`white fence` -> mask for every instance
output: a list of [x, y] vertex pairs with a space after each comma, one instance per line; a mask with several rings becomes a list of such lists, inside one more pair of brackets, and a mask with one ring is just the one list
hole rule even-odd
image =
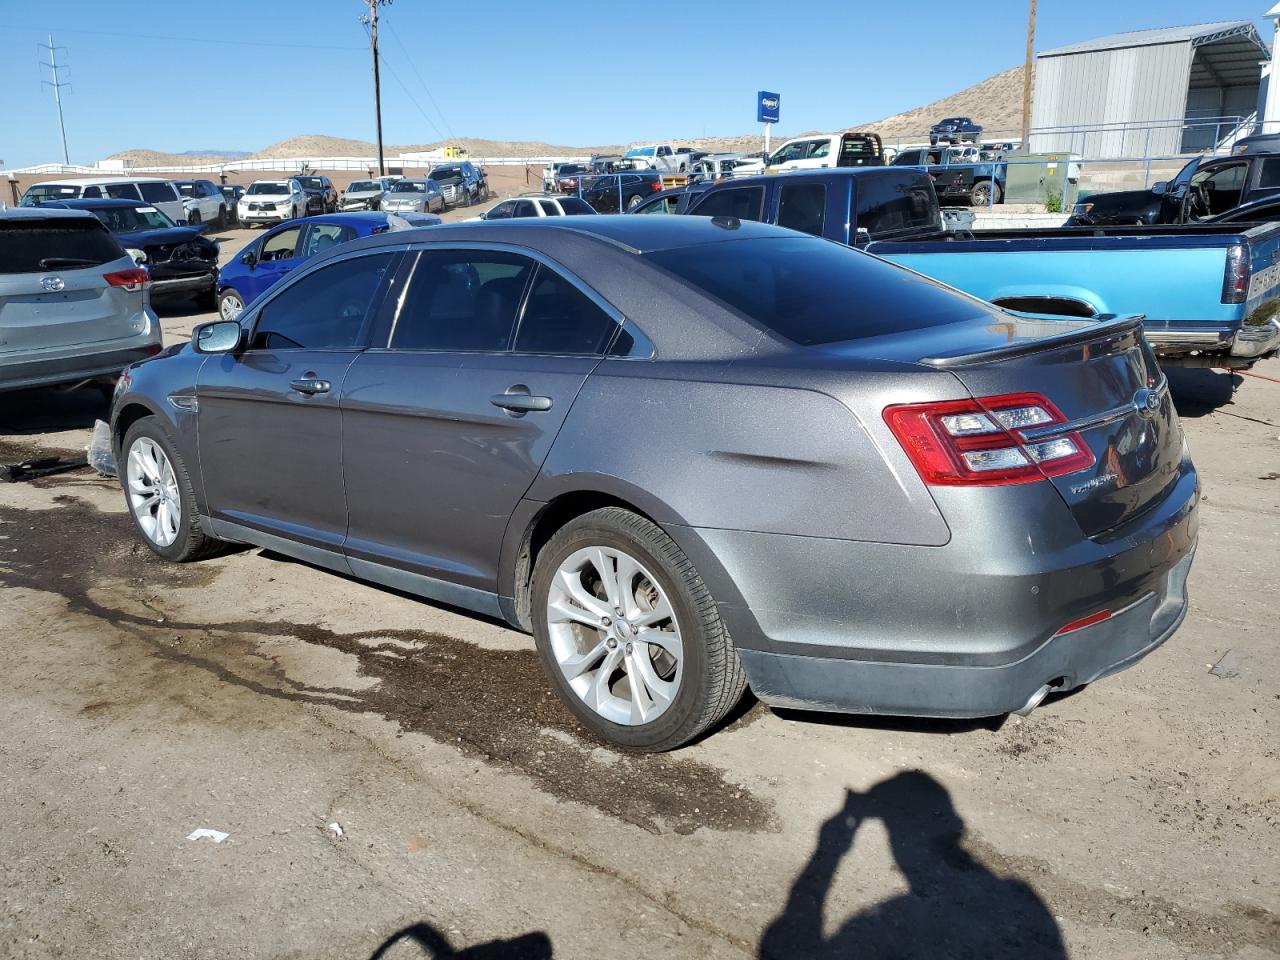
[[[311, 157], [232, 160], [221, 163], [190, 165], [124, 166], [116, 162], [101, 165], [43, 164], [8, 170], [0, 170], [0, 176], [82, 175], [99, 176], [121, 176], [163, 174], [202, 175], [241, 172], [266, 171], [300, 173], [305, 169], [326, 170], [377, 171], [377, 157]], [[526, 157], [466, 157], [475, 164], [499, 166], [544, 166], [550, 163], [569, 162], [590, 162], [590, 156], [564, 156]], [[386, 166], [424, 168], [452, 161], [444, 159], [430, 159], [416, 157], [385, 157]]]

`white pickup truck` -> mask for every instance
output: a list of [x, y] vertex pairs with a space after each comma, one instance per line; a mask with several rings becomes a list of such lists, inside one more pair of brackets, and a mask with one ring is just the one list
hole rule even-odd
[[878, 166], [885, 164], [882, 140], [876, 133], [854, 132], [812, 135], [786, 141], [766, 160], [746, 161], [735, 166], [734, 173], [738, 176], [768, 171], [833, 167]]
[[632, 147], [623, 155], [623, 164], [630, 163], [632, 169], [639, 170], [647, 169], [667, 173], [687, 173], [691, 155], [687, 153], [677, 153], [670, 144], [645, 144]]

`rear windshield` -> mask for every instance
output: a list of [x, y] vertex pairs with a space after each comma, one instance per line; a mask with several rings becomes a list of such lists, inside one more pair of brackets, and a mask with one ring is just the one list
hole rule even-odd
[[178, 199], [177, 195], [172, 184], [157, 182], [142, 182], [137, 185], [143, 200], [152, 203], [172, 202]]
[[842, 245], [815, 238], [764, 238], [713, 243], [700, 247], [694, 257], [684, 247], [645, 254], [651, 261], [781, 337], [803, 346], [862, 339], [956, 322], [978, 314], [981, 306], [929, 279]]
[[438, 167], [431, 171], [430, 178], [439, 181], [443, 179], [458, 179], [463, 177], [465, 172], [459, 167]]
[[55, 184], [36, 185], [28, 189], [21, 198], [20, 206], [33, 206], [39, 203], [51, 200], [76, 199], [80, 196], [81, 187], [72, 185], [65, 185]]
[[71, 218], [0, 220], [0, 274], [30, 273], [54, 270], [72, 270], [101, 265], [122, 258], [125, 254], [118, 242], [97, 219], [88, 216]]
[[597, 212], [587, 202], [577, 197], [565, 196], [558, 199], [561, 207], [566, 215], [577, 215], [594, 214]]
[[887, 175], [878, 174], [860, 177], [856, 184], [856, 227], [867, 231], [872, 239], [899, 237], [912, 232], [942, 230], [938, 203], [930, 180], [925, 176], [895, 172]]

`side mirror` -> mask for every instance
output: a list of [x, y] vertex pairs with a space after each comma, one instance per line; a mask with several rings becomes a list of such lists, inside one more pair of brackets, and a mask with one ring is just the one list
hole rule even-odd
[[196, 352], [206, 354], [223, 354], [232, 352], [240, 347], [243, 335], [243, 329], [238, 321], [219, 320], [199, 325], [193, 330], [192, 343]]
[[253, 250], [248, 250], [240, 258], [240, 262], [246, 265], [251, 271], [255, 268], [258, 261], [257, 257]]
[[1163, 195], [1167, 190], [1168, 185], [1167, 181], [1159, 181], [1152, 185], [1151, 192], [1156, 195]]
[[147, 256], [144, 250], [133, 248], [129, 248], [125, 251], [134, 261], [136, 264], [141, 265], [147, 262]]

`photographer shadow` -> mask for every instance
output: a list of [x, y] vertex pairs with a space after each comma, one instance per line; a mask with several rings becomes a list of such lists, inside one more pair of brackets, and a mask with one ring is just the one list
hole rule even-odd
[[[904, 960], [1067, 960], [1061, 934], [1048, 908], [1029, 885], [1017, 878], [995, 875], [960, 845], [965, 826], [945, 788], [928, 774], [913, 770], [882, 782], [863, 794], [847, 791], [845, 806], [820, 828], [816, 850], [792, 886], [786, 907], [764, 932], [759, 948], [759, 960], [849, 960], [864, 958]], [[887, 828], [892, 853], [910, 891], [851, 915], [830, 937], [824, 934], [825, 905], [839, 864], [851, 849], [860, 824], [878, 818]]]

